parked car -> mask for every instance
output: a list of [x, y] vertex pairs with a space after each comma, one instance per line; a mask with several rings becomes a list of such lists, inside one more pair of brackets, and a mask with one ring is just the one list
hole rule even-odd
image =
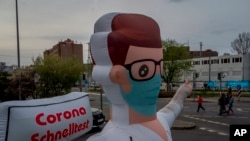
[[91, 109], [93, 117], [93, 129], [95, 127], [99, 127], [101, 125], [105, 123], [105, 117], [102, 111], [103, 110], [97, 109], [99, 108], [94, 108], [92, 107]]

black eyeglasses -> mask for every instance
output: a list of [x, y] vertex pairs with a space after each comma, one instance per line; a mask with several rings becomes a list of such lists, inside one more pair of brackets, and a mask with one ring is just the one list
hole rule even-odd
[[142, 59], [144, 60], [139, 60], [132, 62], [133, 63], [123, 65], [129, 72], [131, 78], [136, 81], [145, 81], [151, 79], [155, 74], [157, 65], [160, 65], [160, 73], [162, 73], [163, 65], [163, 59], [156, 61], [152, 59]]

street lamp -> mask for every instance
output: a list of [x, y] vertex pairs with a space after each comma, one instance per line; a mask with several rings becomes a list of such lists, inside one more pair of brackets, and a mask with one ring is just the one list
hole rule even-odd
[[[20, 54], [19, 39], [19, 28], [18, 13], [18, 0], [15, 0], [16, 12], [16, 26], [17, 40], [17, 57], [18, 65], [18, 69], [20, 69]], [[19, 82], [18, 85], [19, 83], [18, 90], [19, 100], [21, 100], [21, 69], [20, 71], [20, 76], [18, 82]]]
[[19, 1], [15, 0], [16, 4], [16, 26], [17, 40], [17, 55], [18, 59], [17, 57], [18, 64], [18, 68], [20, 68], [20, 55], [19, 40], [19, 28], [18, 13], [18, 2]]
[[88, 90], [89, 90], [91, 77], [92, 63], [90, 53], [90, 43], [88, 43], [88, 54], [87, 65], [87, 69], [88, 73], [87, 71], [88, 75], [87, 73], [88, 86]]

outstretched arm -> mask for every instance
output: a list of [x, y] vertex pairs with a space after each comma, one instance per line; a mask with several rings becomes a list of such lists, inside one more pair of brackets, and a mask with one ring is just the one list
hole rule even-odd
[[173, 97], [170, 102], [159, 111], [158, 114], [164, 114], [164, 118], [165, 118], [170, 128], [172, 126], [176, 118], [177, 118], [181, 111], [183, 107], [184, 101], [186, 98], [186, 97], [190, 95], [192, 90], [192, 87], [188, 81], [187, 81], [182, 85], [180, 86]]

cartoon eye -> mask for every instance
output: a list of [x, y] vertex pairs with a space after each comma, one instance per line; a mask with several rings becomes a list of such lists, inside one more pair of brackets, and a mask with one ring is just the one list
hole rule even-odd
[[[150, 59], [146, 59], [142, 60], [138, 60], [133, 62], [129, 64], [125, 64], [124, 66], [129, 72], [131, 78], [136, 81], [143, 81], [151, 79], [154, 75], [156, 71], [156, 66], [159, 65], [161, 66], [161, 70], [162, 68], [162, 63], [163, 63], [162, 59], [158, 61], [157, 61]], [[162, 72], [162, 70], [159, 71]]]
[[147, 65], [143, 64], [139, 69], [139, 73], [138, 71], [140, 77], [144, 77], [147, 76], [148, 72], [149, 74], [149, 69]]

